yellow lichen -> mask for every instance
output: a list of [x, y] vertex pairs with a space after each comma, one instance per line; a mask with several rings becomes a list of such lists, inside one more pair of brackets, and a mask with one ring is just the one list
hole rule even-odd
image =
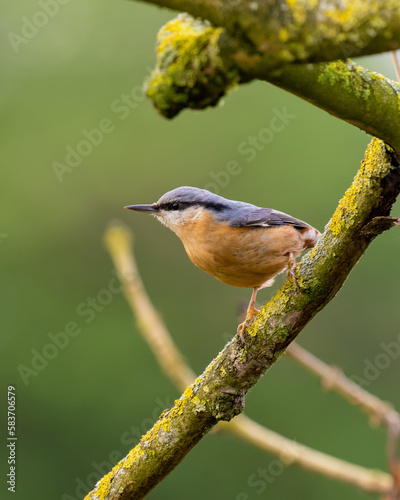
[[[111, 471], [100, 480], [94, 491], [95, 491], [96, 497], [100, 500], [104, 500], [109, 493], [110, 492], [111, 482], [114, 478], [117, 473], [123, 466], [123, 462], [122, 460], [117, 464], [115, 465]], [[91, 494], [89, 493], [84, 500], [91, 500]]]
[[[131, 451], [127, 458], [125, 467], [128, 467], [137, 461], [145, 453], [140, 445], [145, 445], [147, 448], [157, 437], [158, 439], [161, 429], [165, 432], [170, 432], [171, 428], [171, 424], [177, 417], [177, 416], [182, 414], [184, 409], [191, 399], [193, 395], [192, 387], [188, 387], [180, 399], [175, 401], [174, 407], [170, 410], [164, 411], [162, 415], [159, 419], [153, 426], [142, 438], [138, 446]], [[151, 451], [146, 449], [146, 452]]]
[[[370, 40], [375, 30], [380, 31], [387, 23], [384, 18], [394, 14], [393, 9], [399, 11], [399, 6], [397, 0], [393, 0], [387, 3], [387, 9], [383, 10], [378, 2], [365, 2], [365, 0], [348, 0], [342, 3], [340, 7], [332, 7], [324, 9], [324, 13], [327, 18], [332, 20], [336, 25], [347, 32], [353, 29], [358, 29], [358, 34], [355, 42], [364, 40], [363, 45], [367, 44]], [[361, 32], [358, 28], [363, 21], [369, 23]]]
[[186, 14], [181, 14], [166, 24], [160, 31], [157, 37], [157, 66], [146, 83], [146, 91], [161, 114], [168, 118], [174, 118], [183, 108], [202, 109], [208, 106], [215, 106], [226, 92], [237, 84], [239, 80], [238, 70], [232, 66], [227, 67], [220, 55], [219, 41], [223, 28], [214, 28], [207, 23], [193, 18]]
[[290, 291], [287, 287], [286, 282], [278, 291], [275, 295], [273, 301], [266, 305], [270, 307], [261, 308], [263, 309], [261, 310], [267, 314], [265, 314], [266, 318], [271, 317], [269, 316], [274, 315], [279, 311], [280, 311], [283, 306], [286, 306], [291, 299]]
[[352, 185], [346, 192], [344, 196], [340, 201], [338, 206], [328, 226], [328, 230], [336, 236], [345, 228], [349, 228], [353, 223], [359, 211], [358, 202], [358, 198], [361, 192], [369, 187], [372, 177], [377, 174], [377, 165], [382, 164], [382, 158], [380, 157], [382, 153], [380, 140], [374, 139], [370, 144], [365, 154], [365, 157], [360, 169], [356, 176]]
[[206, 401], [204, 400], [200, 400], [196, 395], [192, 400], [192, 402], [195, 407], [193, 410], [194, 413], [203, 412], [201, 411], [206, 411]]
[[216, 29], [210, 26], [206, 28], [204, 24], [186, 15], [181, 15], [170, 21], [164, 26], [160, 30], [157, 36], [157, 54], [162, 55], [167, 49], [176, 48], [183, 43], [186, 50], [191, 48], [197, 42], [197, 38], [200, 35], [205, 35], [205, 39], [218, 32], [218, 36], [223, 29]]
[[295, 0], [287, 0], [286, 2], [295, 21], [298, 25], [302, 25], [306, 21], [308, 13], [317, 6], [319, 0], [301, 0], [303, 1]]
[[160, 421], [162, 427], [165, 432], [169, 432], [170, 430], [170, 424], [169, 426], [170, 422], [169, 423], [168, 419], [163, 419], [162, 421], [161, 419], [161, 423]]
[[336, 236], [345, 228], [351, 227], [350, 226], [354, 217], [358, 212], [358, 206], [356, 202], [357, 193], [353, 184], [346, 192], [344, 196], [340, 201], [338, 206], [329, 224], [328, 229]]
[[177, 414], [181, 415], [182, 414], [184, 409], [187, 405], [193, 396], [193, 391], [191, 386], [189, 386], [184, 392], [173, 409], [172, 410], [172, 415]]
[[286, 282], [277, 292], [273, 298], [266, 306], [262, 307], [260, 313], [259, 313], [250, 327], [247, 328], [247, 331], [250, 337], [256, 337], [257, 333], [265, 328], [266, 323], [269, 318], [276, 315], [288, 304], [291, 299], [291, 290], [290, 292], [291, 284]]
[[123, 463], [123, 467], [126, 468], [131, 468], [133, 464], [137, 463], [141, 457], [142, 458], [145, 454], [145, 452], [141, 447], [139, 443], [136, 447], [131, 450], [125, 459]]
[[150, 429], [142, 436], [141, 441], [142, 442], [146, 442], [147, 440], [149, 443], [152, 438], [152, 429]]
[[161, 419], [166, 416], [169, 412], [170, 411], [169, 409], [165, 409], [161, 414], [159, 418], [160, 419]]
[[312, 248], [310, 252], [308, 254], [308, 258], [310, 259], [314, 258], [314, 257], [316, 253], [316, 247]]

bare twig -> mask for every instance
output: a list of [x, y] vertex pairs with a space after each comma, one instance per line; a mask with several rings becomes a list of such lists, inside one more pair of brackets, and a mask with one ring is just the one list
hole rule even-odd
[[394, 67], [396, 75], [397, 81], [400, 82], [400, 66], [396, 51], [392, 51], [391, 54]]
[[385, 500], [399, 500], [400, 496], [400, 464], [397, 454], [398, 443], [400, 434], [400, 414], [388, 403], [381, 400], [367, 391], [345, 376], [342, 370], [335, 366], [331, 366], [325, 363], [294, 342], [287, 348], [287, 353], [309, 371], [321, 378], [322, 385], [328, 390], [332, 390], [340, 394], [353, 404], [357, 405], [368, 414], [373, 422], [386, 427], [388, 431], [387, 446], [387, 451], [389, 467], [393, 480], [393, 486], [390, 492], [385, 496]]
[[369, 414], [373, 422], [391, 428], [396, 425], [400, 427], [400, 414], [388, 403], [383, 401], [370, 393], [345, 376], [341, 369], [335, 366], [331, 366], [325, 363], [306, 350], [295, 343], [291, 343], [286, 352], [309, 371], [314, 374], [320, 377], [324, 388], [334, 391], [340, 394], [353, 404], [358, 405], [364, 411]]
[[393, 485], [387, 497], [391, 500], [400, 500], [400, 461], [397, 452], [399, 443], [400, 433], [400, 424], [398, 420], [393, 419], [389, 424], [388, 427], [387, 454], [388, 456], [389, 467], [393, 480]]
[[134, 313], [140, 327], [140, 331], [151, 348], [158, 362], [165, 373], [180, 390], [184, 390], [195, 380], [196, 375], [184, 361], [158, 313], [153, 306], [145, 290], [134, 259], [131, 252], [133, 243], [132, 234], [121, 225], [114, 225], [107, 232], [105, 236], [105, 243], [111, 255], [118, 274], [123, 284], [126, 297]]
[[266, 451], [277, 455], [284, 465], [297, 465], [335, 480], [354, 485], [368, 492], [386, 492], [392, 488], [393, 481], [390, 475], [377, 470], [368, 469], [342, 460], [305, 446], [276, 433], [259, 424], [242, 414], [237, 417], [229, 423], [220, 423], [224, 428], [245, 440]]
[[[124, 287], [126, 297], [137, 319], [140, 328], [140, 332], [148, 343], [163, 370], [178, 387], [182, 390], [192, 383], [195, 378], [194, 372], [183, 360], [166, 327], [151, 302], [146, 292], [139, 274], [132, 250], [132, 235], [124, 226], [114, 225], [106, 233], [106, 244]], [[333, 457], [305, 446], [278, 434], [260, 425], [244, 415], [239, 415], [229, 423], [219, 422], [218, 427], [239, 437], [270, 453], [277, 455], [284, 465], [297, 465], [301, 467], [321, 474], [332, 479], [355, 485], [369, 492], [386, 492], [390, 489], [392, 481], [389, 474], [374, 470], [370, 470]]]

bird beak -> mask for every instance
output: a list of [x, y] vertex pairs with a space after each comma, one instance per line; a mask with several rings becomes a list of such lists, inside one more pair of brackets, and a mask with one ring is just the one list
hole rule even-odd
[[157, 208], [153, 205], [129, 205], [131, 206], [126, 206], [123, 208], [127, 209], [142, 212], [153, 214], [155, 214], [159, 212], [158, 208]]

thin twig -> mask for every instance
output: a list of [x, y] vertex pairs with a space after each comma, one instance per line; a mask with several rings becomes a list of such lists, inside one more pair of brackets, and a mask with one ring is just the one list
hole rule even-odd
[[370, 470], [323, 453], [303, 445], [276, 433], [259, 424], [242, 414], [236, 417], [230, 423], [220, 423], [225, 429], [263, 450], [278, 456], [280, 461], [286, 466], [295, 465], [338, 481], [354, 485], [368, 492], [386, 492], [392, 488], [393, 481], [390, 475], [377, 470]]
[[399, 81], [400, 83], [400, 66], [396, 51], [392, 51], [391, 54], [394, 67], [396, 75], [397, 81]]
[[[132, 235], [123, 225], [113, 225], [106, 233], [105, 240], [107, 248], [110, 253], [118, 274], [124, 286], [126, 297], [137, 319], [140, 332], [149, 344], [160, 365], [166, 374], [181, 390], [194, 381], [196, 375], [186, 363], [173, 341], [165, 325], [156, 311], [149, 298], [142, 283], [132, 251]], [[230, 432], [262, 449], [278, 456], [284, 465], [294, 464], [336, 480], [355, 485], [368, 492], [387, 493], [392, 485], [392, 479], [389, 474], [376, 470], [370, 470], [360, 466], [349, 463], [305, 446], [278, 434], [260, 425], [242, 414], [238, 416], [229, 423], [223, 422], [218, 423], [219, 428]]]
[[393, 479], [393, 486], [387, 497], [391, 500], [400, 500], [400, 461], [397, 452], [399, 443], [400, 433], [400, 425], [398, 420], [394, 420], [388, 424], [388, 431], [387, 450], [389, 466]]
[[123, 285], [126, 297], [134, 313], [139, 325], [140, 331], [151, 348], [161, 368], [177, 387], [182, 391], [195, 380], [196, 375], [184, 361], [158, 313], [153, 306], [145, 290], [132, 254], [133, 237], [130, 232], [120, 225], [115, 225], [106, 232], [105, 241], [107, 248], [111, 255], [118, 274]]
[[357, 405], [370, 416], [372, 421], [387, 428], [388, 432], [387, 452], [389, 467], [393, 479], [391, 491], [386, 495], [384, 500], [400, 500], [400, 464], [397, 454], [398, 443], [400, 434], [400, 414], [388, 403], [381, 400], [367, 391], [345, 376], [342, 370], [335, 366], [331, 366], [325, 363], [306, 350], [295, 343], [291, 343], [286, 352], [294, 359], [309, 371], [319, 377], [324, 388], [337, 392], [353, 404]]
[[345, 376], [341, 369], [335, 366], [331, 366], [325, 363], [306, 350], [301, 347], [297, 343], [292, 343], [285, 352], [312, 373], [320, 377], [324, 388], [334, 391], [340, 394], [353, 404], [357, 405], [370, 416], [373, 422], [384, 426], [388, 428], [396, 423], [400, 426], [400, 414], [388, 403], [383, 401], [367, 391]]

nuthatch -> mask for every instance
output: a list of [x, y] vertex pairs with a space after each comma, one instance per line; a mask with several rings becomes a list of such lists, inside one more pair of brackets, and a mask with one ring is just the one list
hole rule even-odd
[[262, 208], [244, 202], [229, 200], [203, 189], [184, 186], [165, 193], [156, 203], [149, 205], [132, 205], [124, 208], [151, 214], [176, 233], [181, 240], [190, 259], [196, 266], [228, 285], [253, 289], [245, 320], [238, 328], [238, 332], [243, 341], [244, 332], [259, 311], [255, 307], [256, 294], [259, 289], [272, 285], [274, 278], [285, 269], [298, 288], [294, 272], [296, 265], [295, 259], [305, 249], [314, 247], [320, 235], [319, 231], [302, 221], [284, 213], [272, 209]]

